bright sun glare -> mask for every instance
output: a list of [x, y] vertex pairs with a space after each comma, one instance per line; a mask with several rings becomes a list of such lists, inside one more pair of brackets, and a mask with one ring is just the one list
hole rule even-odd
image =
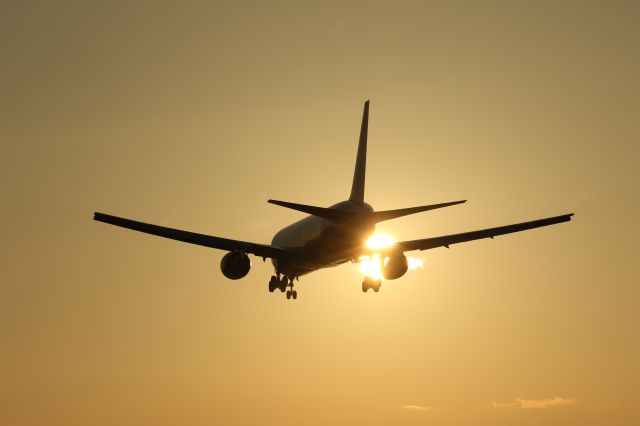
[[[381, 259], [380, 254], [374, 254], [371, 256], [363, 256], [359, 258], [359, 268], [365, 276], [368, 276], [375, 280], [379, 280], [383, 278], [382, 269], [382, 265], [387, 263], [388, 258]], [[393, 246], [396, 242], [395, 238], [388, 234], [382, 233], [375, 233], [367, 241], [365, 245], [368, 248], [372, 250], [381, 250]], [[414, 270], [423, 266], [423, 260], [416, 258], [407, 256], [409, 270]]]
[[367, 248], [372, 249], [382, 249], [390, 247], [396, 243], [396, 241], [391, 235], [383, 233], [376, 233], [369, 238], [365, 244]]

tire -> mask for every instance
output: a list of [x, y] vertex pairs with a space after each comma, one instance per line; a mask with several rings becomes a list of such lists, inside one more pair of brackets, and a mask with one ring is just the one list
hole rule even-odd
[[286, 294], [286, 298], [288, 299], [292, 298], [290, 297], [292, 296], [290, 291], [287, 291]]
[[297, 299], [297, 292], [295, 289], [292, 293], [292, 296], [294, 300]]

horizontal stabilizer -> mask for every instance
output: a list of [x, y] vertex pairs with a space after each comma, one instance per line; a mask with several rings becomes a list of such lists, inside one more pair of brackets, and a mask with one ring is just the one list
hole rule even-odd
[[450, 206], [464, 203], [468, 200], [462, 200], [458, 201], [444, 203], [429, 205], [407, 208], [374, 212], [373, 217], [375, 223], [397, 218], [417, 213], [431, 210]]
[[333, 208], [326, 208], [314, 206], [293, 203], [271, 199], [267, 201], [272, 204], [295, 210], [326, 219], [336, 223], [341, 223], [362, 217], [362, 213], [358, 212], [344, 210]]

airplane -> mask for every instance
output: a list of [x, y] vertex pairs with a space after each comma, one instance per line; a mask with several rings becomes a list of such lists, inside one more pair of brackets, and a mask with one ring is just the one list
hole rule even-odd
[[[94, 220], [136, 231], [197, 245], [228, 251], [221, 259], [220, 266], [223, 275], [228, 279], [235, 280], [245, 277], [252, 267], [248, 254], [264, 259], [270, 258], [275, 271], [268, 284], [268, 291], [286, 292], [287, 299], [297, 299], [297, 291], [293, 287], [300, 277], [320, 269], [338, 266], [350, 261], [357, 263], [365, 256], [371, 256], [378, 252], [383, 277], [388, 280], [394, 280], [403, 276], [408, 270], [408, 262], [405, 252], [432, 249], [470, 241], [498, 236], [570, 221], [573, 213], [469, 232], [398, 242], [384, 249], [368, 249], [365, 243], [373, 233], [377, 223], [417, 213], [465, 203], [464, 200], [390, 210], [377, 211], [364, 201], [369, 111], [368, 99], [364, 107], [351, 191], [348, 200], [326, 207], [315, 206], [269, 199], [269, 203], [304, 213], [308, 216], [278, 231], [273, 238], [271, 244], [261, 244], [218, 237], [150, 224], [98, 212], [94, 212]], [[382, 280], [366, 276], [362, 284], [362, 291], [379, 291]]]

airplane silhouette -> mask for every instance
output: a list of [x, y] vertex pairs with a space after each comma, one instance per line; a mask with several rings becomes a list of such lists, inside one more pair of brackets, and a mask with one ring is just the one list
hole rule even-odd
[[[293, 289], [294, 283], [301, 276], [323, 268], [333, 267], [350, 261], [357, 262], [363, 256], [369, 256], [380, 253], [382, 274], [385, 279], [394, 280], [404, 275], [408, 269], [408, 262], [404, 253], [413, 250], [426, 250], [479, 239], [490, 238], [497, 236], [570, 221], [573, 213], [509, 225], [449, 235], [398, 242], [385, 249], [368, 249], [364, 243], [373, 234], [376, 223], [421, 212], [464, 203], [464, 200], [392, 210], [376, 211], [364, 201], [369, 101], [365, 101], [352, 187], [349, 199], [326, 208], [275, 200], [267, 200], [272, 204], [299, 211], [310, 215], [278, 231], [269, 245], [229, 239], [155, 225], [101, 213], [94, 213], [94, 220], [150, 234], [184, 242], [229, 251], [222, 258], [220, 268], [225, 277], [234, 280], [242, 278], [248, 274], [251, 264], [248, 254], [271, 259], [275, 273], [270, 279], [268, 287], [271, 293], [278, 289], [286, 293], [287, 299], [297, 299], [297, 291]], [[366, 276], [361, 286], [364, 292], [373, 289], [376, 293], [381, 285], [381, 280]]]

